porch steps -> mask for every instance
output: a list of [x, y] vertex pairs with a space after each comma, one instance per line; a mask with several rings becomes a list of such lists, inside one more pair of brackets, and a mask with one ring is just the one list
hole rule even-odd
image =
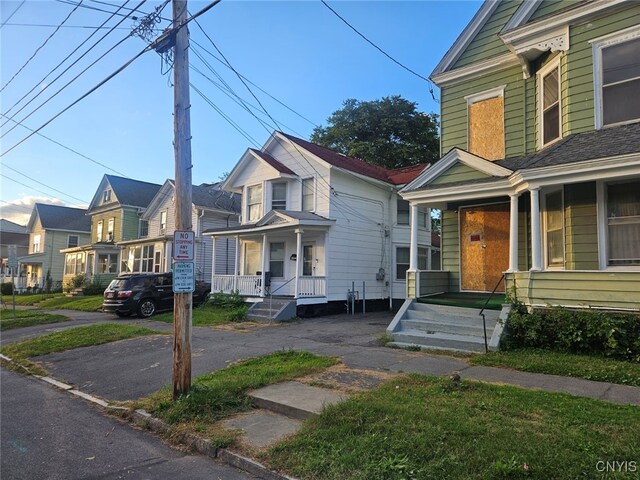
[[286, 321], [290, 320], [296, 316], [297, 304], [295, 300], [289, 297], [266, 297], [263, 301], [253, 304], [249, 309], [247, 313], [247, 319], [252, 321], [261, 322]]
[[[403, 347], [419, 347], [425, 349], [434, 349], [464, 352], [485, 352], [484, 332], [482, 318], [479, 314], [479, 309], [425, 304], [421, 304], [414, 300], [407, 300], [387, 329], [393, 340], [389, 345]], [[485, 310], [485, 314], [487, 330], [487, 340], [490, 349], [495, 350], [497, 346], [502, 329], [502, 324], [498, 321], [502, 316], [501, 312], [492, 310]]]

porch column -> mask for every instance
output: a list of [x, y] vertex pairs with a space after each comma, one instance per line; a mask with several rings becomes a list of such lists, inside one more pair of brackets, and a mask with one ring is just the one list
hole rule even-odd
[[510, 194], [510, 233], [509, 237], [510, 241], [509, 246], [509, 267], [508, 272], [518, 272], [518, 210], [519, 194]]
[[297, 243], [296, 246], [296, 268], [294, 297], [298, 299], [299, 289], [299, 279], [301, 270], [302, 260], [302, 239], [303, 229], [299, 228], [295, 230]]
[[239, 264], [239, 236], [235, 236], [235, 250], [234, 269], [234, 273], [233, 290], [238, 290], [238, 286]]
[[214, 279], [216, 272], [216, 267], [215, 269], [216, 261], [216, 237], [212, 235], [212, 265], [211, 282], [212, 288], [214, 284]]
[[262, 247], [261, 270], [261, 289], [260, 296], [265, 297], [266, 284], [265, 283], [266, 275], [266, 271], [267, 265], [266, 267], [267, 249], [267, 235], [263, 233], [262, 242]]
[[418, 205], [411, 203], [410, 206], [410, 259], [409, 270], [414, 272], [418, 270], [418, 245], [417, 247], [418, 239]]
[[541, 239], [540, 210], [539, 201], [539, 193], [540, 187], [530, 188], [531, 202], [531, 236], [532, 262], [531, 271], [538, 271], [542, 269]]

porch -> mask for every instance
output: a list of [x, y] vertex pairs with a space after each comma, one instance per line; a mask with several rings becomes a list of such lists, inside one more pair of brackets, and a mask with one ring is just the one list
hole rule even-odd
[[[260, 299], [271, 295], [275, 295], [283, 297], [290, 297], [294, 299], [308, 299], [313, 298], [326, 300], [326, 277], [322, 276], [302, 276], [294, 278], [287, 282], [273, 281], [269, 282], [262, 274], [259, 275], [213, 275], [211, 292], [231, 293], [236, 291], [243, 296]], [[265, 288], [261, 288], [263, 284], [267, 284]]]

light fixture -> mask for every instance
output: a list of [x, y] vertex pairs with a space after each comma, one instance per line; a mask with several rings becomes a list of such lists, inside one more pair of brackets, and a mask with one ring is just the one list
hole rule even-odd
[[290, 260], [295, 261], [297, 260], [297, 254], [295, 253], [290, 256]]

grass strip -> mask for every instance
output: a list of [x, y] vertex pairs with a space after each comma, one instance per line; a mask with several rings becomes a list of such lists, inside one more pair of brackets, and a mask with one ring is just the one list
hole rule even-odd
[[65, 296], [46, 299], [37, 304], [38, 307], [44, 309], [66, 309], [83, 311], [88, 312], [94, 312], [101, 308], [103, 301], [103, 295], [97, 296], [67, 297]]
[[146, 328], [122, 324], [107, 323], [73, 328], [22, 341], [8, 345], [0, 349], [1, 353], [11, 358], [15, 362], [27, 368], [33, 373], [43, 375], [47, 372], [28, 359], [51, 353], [64, 351], [76, 348], [98, 345], [139, 336], [161, 334], [165, 333]]
[[[271, 466], [299, 478], [323, 480], [472, 479], [532, 478], [537, 479], [600, 478], [604, 475], [597, 470], [598, 462], [616, 458], [631, 462], [639, 458], [640, 450], [636, 435], [640, 429], [640, 409], [566, 395], [467, 381], [457, 386], [447, 379], [413, 375], [393, 380], [372, 391], [352, 397], [345, 402], [326, 408], [320, 416], [308, 420], [300, 432], [259, 455]], [[629, 478], [627, 473], [621, 473], [606, 478]]]
[[480, 355], [475, 355], [470, 358], [470, 363], [478, 365], [502, 367], [529, 372], [559, 375], [582, 378], [590, 380], [614, 383], [626, 385], [640, 386], [640, 363], [595, 356], [580, 355], [541, 349], [523, 349], [496, 352]]
[[[63, 293], [56, 293], [54, 294], [20, 294], [16, 295], [15, 300], [16, 305], [27, 306], [32, 306], [44, 300], [59, 297], [63, 297]], [[3, 300], [7, 305], [11, 305], [13, 301], [13, 297], [9, 295], [4, 295]]]
[[72, 320], [64, 315], [56, 314], [48, 314], [32, 310], [16, 310], [14, 319], [13, 310], [10, 308], [5, 310], [0, 310], [0, 331], [4, 331], [12, 329], [21, 328], [36, 325], [57, 323]]
[[[197, 326], [215, 326], [244, 320], [247, 307], [227, 308], [205, 304], [192, 310], [192, 325]], [[168, 312], [151, 317], [152, 320], [168, 323], [173, 323], [173, 312]]]

